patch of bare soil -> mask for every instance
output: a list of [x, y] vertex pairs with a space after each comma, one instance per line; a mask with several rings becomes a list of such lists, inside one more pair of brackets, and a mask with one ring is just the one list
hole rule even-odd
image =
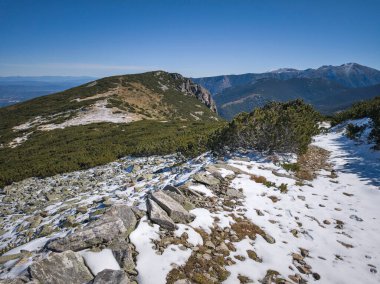
[[[306, 153], [300, 156], [297, 163], [299, 165], [299, 169], [296, 173], [296, 177], [303, 180], [313, 180], [317, 176], [317, 172], [323, 169], [328, 171], [332, 171], [332, 167], [328, 162], [328, 157], [329, 159], [330, 152], [324, 149], [314, 145], [310, 145]], [[332, 174], [333, 176], [333, 171]]]

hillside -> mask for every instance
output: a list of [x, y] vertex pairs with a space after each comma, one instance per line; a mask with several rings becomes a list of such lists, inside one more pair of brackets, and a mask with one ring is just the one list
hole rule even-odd
[[190, 155], [205, 150], [205, 134], [219, 126], [222, 120], [217, 116], [214, 102], [207, 90], [178, 74], [155, 71], [141, 74], [107, 77], [56, 94], [45, 96], [4, 108], [0, 108], [0, 185], [31, 176], [45, 176], [72, 170], [86, 168], [108, 162], [129, 154], [165, 154], [179, 151]]

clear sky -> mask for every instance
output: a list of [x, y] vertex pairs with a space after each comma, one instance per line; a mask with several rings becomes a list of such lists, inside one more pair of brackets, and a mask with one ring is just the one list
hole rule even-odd
[[135, 0], [0, 0], [0, 76], [19, 75], [79, 75], [102, 76], [140, 72], [159, 69], [181, 73], [186, 76], [205, 76], [254, 72], [262, 72], [284, 67], [303, 69], [354, 62], [380, 69], [380, 0], [281, 0], [275, 1], [233, 0]]

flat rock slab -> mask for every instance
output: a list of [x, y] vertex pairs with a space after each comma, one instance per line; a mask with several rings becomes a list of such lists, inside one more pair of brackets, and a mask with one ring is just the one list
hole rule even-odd
[[117, 270], [105, 269], [98, 273], [95, 278], [92, 284], [129, 284], [131, 283], [127, 275], [123, 271], [119, 270]]
[[71, 234], [63, 238], [58, 239], [48, 243], [47, 248], [54, 251], [60, 252], [68, 250], [78, 251], [84, 249], [100, 244], [105, 243], [111, 242], [113, 239], [118, 237], [127, 233], [127, 230], [122, 220], [119, 218], [112, 216], [103, 215], [100, 219], [92, 222], [86, 227]]
[[152, 222], [157, 224], [164, 228], [168, 229], [169, 230], [175, 230], [176, 226], [172, 219], [168, 216], [168, 215], [155, 201], [151, 199], [147, 199], [147, 205], [148, 213], [149, 217]]
[[162, 191], [157, 191], [151, 194], [151, 198], [163, 209], [164, 209], [171, 219], [176, 223], [187, 223], [192, 221], [195, 219], [195, 215], [192, 214], [187, 211], [182, 205], [166, 194]]
[[93, 276], [87, 267], [86, 267], [82, 258], [79, 254], [72, 251], [66, 251], [62, 253], [53, 253], [48, 257], [32, 264], [29, 268], [30, 273], [33, 279], [37, 279], [40, 283], [49, 284], [65, 284], [69, 283], [74, 284], [78, 284], [87, 283], [93, 279]]
[[244, 194], [238, 190], [237, 190], [233, 188], [228, 188], [225, 193], [227, 196], [232, 197], [239, 198], [243, 198], [244, 196]]
[[211, 175], [201, 174], [200, 173], [195, 175], [194, 174], [193, 179], [196, 181], [203, 184], [211, 186], [219, 185], [220, 184], [220, 180]]

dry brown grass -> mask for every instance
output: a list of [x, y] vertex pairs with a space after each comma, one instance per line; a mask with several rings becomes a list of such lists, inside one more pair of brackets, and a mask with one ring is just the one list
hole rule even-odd
[[238, 238], [239, 238], [239, 241], [244, 239], [248, 237], [253, 240], [255, 239], [257, 234], [264, 236], [265, 232], [258, 226], [246, 219], [240, 218], [235, 218], [236, 223], [232, 224], [231, 227], [236, 233]]
[[267, 179], [263, 176], [252, 175], [251, 174], [250, 179], [256, 182], [257, 183], [261, 183], [263, 184], [267, 182]]

